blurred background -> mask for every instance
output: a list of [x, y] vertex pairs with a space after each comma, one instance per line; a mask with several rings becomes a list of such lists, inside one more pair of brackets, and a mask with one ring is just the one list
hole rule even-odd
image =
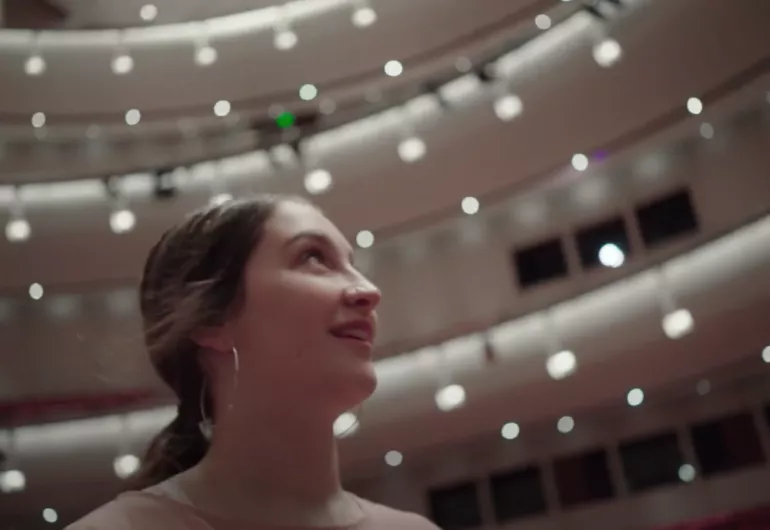
[[0, 530], [59, 529], [117, 494], [137, 467], [147, 441], [174, 416], [174, 402], [149, 367], [143, 346], [135, 290], [146, 252], [163, 230], [195, 207], [256, 191], [299, 193], [315, 200], [355, 243], [362, 268], [384, 291], [377, 354], [378, 390], [359, 412], [338, 419], [345, 484], [365, 498], [426, 514], [444, 529], [529, 529], [770, 528], [770, 4], [765, 0], [154, 0], [0, 0], [0, 286]]

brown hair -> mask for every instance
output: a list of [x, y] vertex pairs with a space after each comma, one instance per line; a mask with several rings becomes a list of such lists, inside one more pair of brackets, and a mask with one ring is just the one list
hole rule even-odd
[[[156, 436], [149, 446], [134, 487], [145, 487], [155, 484], [196, 465], [204, 457], [209, 443], [198, 428], [202, 419], [201, 400], [206, 375], [199, 361], [199, 347], [190, 339], [195, 330], [220, 323], [237, 301], [241, 289], [243, 272], [251, 254], [261, 240], [266, 222], [271, 217], [278, 203], [289, 198], [269, 195], [259, 195], [249, 199], [234, 200], [199, 210], [165, 233], [150, 251], [146, 262], [140, 287], [140, 306], [143, 319], [145, 341], [151, 361], [159, 375], [178, 397], [177, 417]], [[206, 415], [211, 417], [213, 407], [210, 394], [203, 396]]]

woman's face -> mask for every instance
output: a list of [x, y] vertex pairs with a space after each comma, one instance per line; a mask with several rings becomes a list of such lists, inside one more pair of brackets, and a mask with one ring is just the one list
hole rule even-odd
[[372, 354], [377, 322], [375, 309], [381, 298], [380, 291], [356, 269], [352, 262], [353, 249], [333, 223], [311, 205], [287, 201], [279, 204], [265, 227], [263, 237], [248, 263], [244, 275], [244, 300], [231, 324], [232, 340], [240, 355], [239, 392], [248, 392], [248, 399], [277, 399], [286, 404], [311, 404], [327, 407], [330, 413], [339, 413], [356, 405], [371, 395], [376, 385]]

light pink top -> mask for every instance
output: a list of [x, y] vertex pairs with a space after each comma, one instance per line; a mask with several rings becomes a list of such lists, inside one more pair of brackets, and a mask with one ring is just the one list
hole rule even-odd
[[435, 525], [420, 515], [397, 510], [358, 498], [365, 515], [359, 523], [345, 527], [284, 527], [238, 523], [225, 520], [203, 512], [188, 504], [172, 498], [156, 487], [149, 490], [125, 493], [69, 526], [64, 530], [440, 530]]

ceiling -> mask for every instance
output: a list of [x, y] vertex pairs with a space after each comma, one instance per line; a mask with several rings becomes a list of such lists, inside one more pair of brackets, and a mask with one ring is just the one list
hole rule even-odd
[[[195, 21], [204, 21], [211, 18], [256, 11], [276, 6], [280, 6], [288, 2], [271, 0], [220, 0], [213, 2], [201, 0], [41, 0], [5, 0], [5, 27], [17, 29], [102, 29], [123, 28], [162, 24], [171, 24]], [[149, 8], [141, 9], [150, 4], [156, 9]], [[304, 0], [305, 4], [314, 0]]]
[[[354, 28], [349, 2], [297, 2], [292, 26], [300, 39], [296, 48], [283, 53], [272, 46], [275, 17], [241, 13], [244, 2], [157, 1], [159, 17], [146, 28], [135, 19], [141, 2], [55, 2], [73, 17], [37, 42], [48, 66], [43, 76], [26, 76], [23, 65], [34, 47], [27, 31], [0, 31], [0, 211], [28, 218], [33, 233], [27, 242], [0, 242], [0, 410], [6, 424], [29, 423], [169, 403], [142, 352], [134, 288], [147, 248], [167, 226], [217, 193], [285, 192], [302, 194], [306, 169], [321, 166], [333, 175], [332, 188], [314, 199], [352, 239], [363, 228], [375, 233], [375, 246], [359, 250], [362, 265], [385, 292], [378, 366], [381, 387], [368, 405], [362, 431], [344, 442], [346, 469], [354, 471], [393, 445], [414, 451], [489, 431], [510, 415], [533, 422], [618, 399], [629, 385], [660, 388], [753, 356], [770, 341], [762, 325], [770, 315], [770, 287], [761, 273], [770, 261], [767, 94], [770, 84], [769, 4], [758, 0], [638, 0], [607, 21], [581, 11], [579, 2], [487, 0], [483, 8], [463, 0], [373, 1], [379, 19], [371, 28]], [[568, 241], [574, 231], [615, 214], [632, 224], [634, 255], [620, 270], [585, 271], [572, 255], [567, 279], [529, 291], [515, 287], [509, 251], [558, 234]], [[698, 206], [700, 231], [693, 237], [657, 249], [644, 248], [633, 225], [634, 206], [685, 186]], [[545, 375], [541, 319], [551, 313], [560, 339], [579, 354], [580, 372], [557, 384]], [[661, 334], [658, 274], [662, 262], [671, 292], [696, 316], [696, 332], [679, 342]], [[440, 414], [434, 405], [436, 346], [449, 351], [451, 374], [466, 386], [470, 404], [452, 415]], [[339, 107], [291, 137], [252, 125], [277, 103], [303, 117], [331, 99]], [[101, 179], [118, 175], [124, 200], [138, 218], [134, 231], [116, 236], [108, 227], [112, 204]], [[622, 45], [623, 59], [612, 68], [600, 68], [591, 56], [594, 44], [608, 33]], [[184, 21], [211, 17], [205, 37], [218, 51], [218, 61], [204, 69], [193, 61], [202, 26]], [[524, 113], [509, 122], [496, 117], [494, 103], [507, 90], [521, 97]], [[109, 71], [122, 33], [91, 28], [124, 28], [122, 44], [135, 60], [134, 71], [121, 77]], [[425, 157], [411, 164], [398, 159], [398, 143], [411, 135], [425, 140]], [[153, 192], [158, 169], [172, 170], [177, 195], [164, 201]], [[457, 61], [465, 56], [475, 68], [492, 60], [497, 77], [458, 72]], [[218, 99], [231, 100], [236, 119], [225, 121], [210, 114]], [[309, 103], [299, 100], [297, 87], [311, 81], [322, 95]], [[401, 77], [383, 75], [383, 63], [397, 57], [405, 66]], [[547, 11], [557, 24], [547, 32], [534, 27], [534, 15]], [[478, 197], [481, 210], [465, 217], [459, 206], [465, 196]], [[589, 169], [579, 172], [569, 164], [573, 153], [589, 154]], [[498, 354], [497, 365], [483, 359], [485, 331]], [[46, 112], [45, 135], [28, 125], [32, 113]], [[26, 290], [35, 281], [46, 288], [43, 300], [30, 301]], [[142, 109], [141, 123], [128, 127], [123, 117], [128, 108]], [[706, 106], [698, 116], [688, 114], [685, 103], [698, 96]], [[710, 141], [703, 138], [704, 121], [716, 131]], [[98, 135], [86, 135], [92, 124], [99, 124]], [[154, 427], [135, 435], [140, 442]], [[106, 433], [93, 438], [108, 445]]]

